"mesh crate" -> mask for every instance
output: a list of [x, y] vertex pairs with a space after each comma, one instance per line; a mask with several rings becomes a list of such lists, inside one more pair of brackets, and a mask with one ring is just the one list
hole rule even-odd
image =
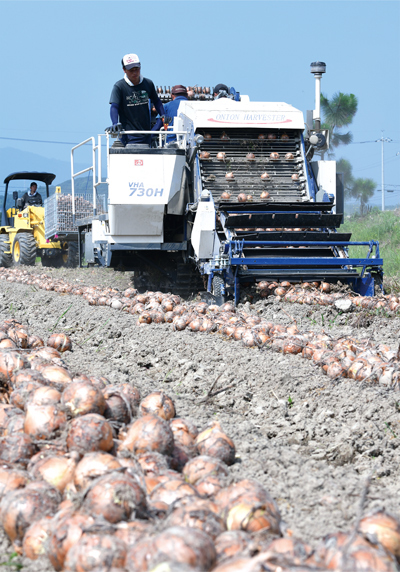
[[[63, 194], [55, 193], [44, 201], [45, 215], [45, 235], [46, 239], [58, 234], [73, 232], [77, 232], [77, 226], [73, 224], [72, 201], [72, 194]], [[74, 199], [75, 203], [75, 220], [93, 216], [93, 204], [91, 201], [92, 196], [87, 194], [76, 194]], [[99, 197], [97, 201], [97, 213], [102, 214], [106, 212], [105, 205], [105, 197]]]

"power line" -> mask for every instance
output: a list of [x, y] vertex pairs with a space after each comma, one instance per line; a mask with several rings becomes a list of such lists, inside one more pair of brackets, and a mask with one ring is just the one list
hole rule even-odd
[[0, 139], [5, 140], [21, 141], [28, 142], [47, 143], [64, 144], [73, 145], [73, 146], [77, 144], [76, 142], [70, 142], [52, 141], [42, 140], [24, 139], [20, 138], [4, 137], [0, 137]]

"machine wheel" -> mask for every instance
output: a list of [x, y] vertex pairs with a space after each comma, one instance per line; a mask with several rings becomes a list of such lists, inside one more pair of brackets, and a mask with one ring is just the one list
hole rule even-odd
[[7, 234], [1, 234], [0, 237], [0, 267], [2, 267], [9, 268], [12, 264], [13, 261], [11, 253], [6, 253], [7, 250], [10, 250], [10, 244], [7, 244], [7, 241], [9, 241], [9, 235]]
[[225, 287], [224, 289], [225, 284], [224, 281], [221, 276], [217, 275], [214, 275], [212, 281], [212, 293], [214, 296], [216, 300], [216, 305], [221, 305], [226, 302], [224, 294]]
[[71, 242], [68, 242], [67, 259], [65, 263], [65, 266], [69, 268], [74, 268], [78, 266], [79, 262], [79, 246], [78, 242]]
[[12, 252], [12, 257], [15, 265], [25, 265], [34, 266], [37, 252], [36, 247], [36, 242], [34, 237], [32, 234], [24, 233], [18, 233], [14, 241]]

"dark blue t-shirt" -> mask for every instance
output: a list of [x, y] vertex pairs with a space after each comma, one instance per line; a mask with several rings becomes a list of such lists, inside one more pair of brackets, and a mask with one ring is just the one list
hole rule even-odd
[[[179, 105], [181, 101], [187, 101], [187, 98], [183, 96], [176, 96], [175, 99], [169, 102], [164, 105], [165, 117], [168, 118], [172, 118], [177, 116]], [[167, 138], [167, 142], [174, 141], [176, 141], [176, 136], [168, 135]]]
[[159, 100], [153, 82], [146, 78], [145, 78], [136, 86], [130, 85], [123, 79], [119, 80], [113, 87], [110, 99], [110, 104], [117, 104], [120, 122], [124, 130], [129, 131], [150, 131], [151, 125], [149, 106], [149, 98], [155, 106]]

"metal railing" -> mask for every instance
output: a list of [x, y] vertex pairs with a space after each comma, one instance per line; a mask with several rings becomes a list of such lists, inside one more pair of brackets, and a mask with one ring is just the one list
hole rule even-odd
[[[98, 134], [97, 146], [95, 142], [95, 137], [91, 137], [78, 144], [71, 149], [71, 179], [72, 201], [72, 209], [73, 221], [75, 225], [75, 179], [81, 175], [88, 172], [92, 172], [93, 206], [93, 216], [97, 216], [97, 195], [96, 191], [98, 186], [103, 183], [108, 184], [110, 139], [110, 133]], [[166, 144], [168, 136], [174, 135], [179, 148], [186, 149], [186, 144], [188, 133], [185, 131], [175, 131], [170, 129], [157, 132], [153, 131], [120, 131], [114, 138], [124, 135], [135, 135], [139, 136], [148, 135], [157, 136], [160, 149]], [[74, 172], [74, 159], [75, 151], [91, 142], [92, 150], [92, 164], [88, 167], [77, 172]], [[106, 138], [106, 153], [107, 157], [106, 168], [106, 178], [102, 181], [102, 137]]]

